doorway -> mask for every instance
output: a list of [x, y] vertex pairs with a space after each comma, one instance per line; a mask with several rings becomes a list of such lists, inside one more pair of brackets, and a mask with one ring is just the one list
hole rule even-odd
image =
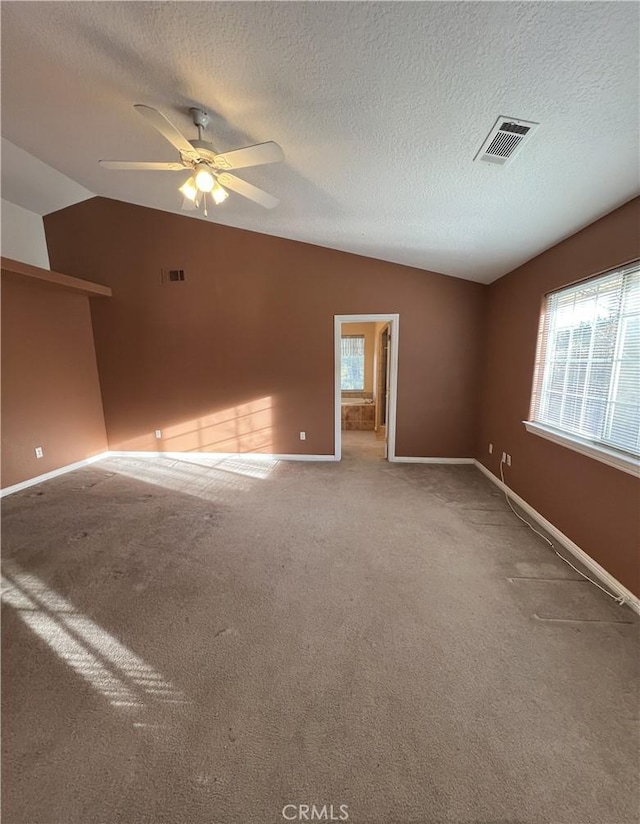
[[[356, 418], [366, 420], [363, 429], [371, 429], [371, 437], [377, 438], [382, 447], [380, 456], [389, 461], [395, 461], [396, 416], [399, 314], [394, 314], [334, 315], [334, 360], [335, 364], [334, 417], [335, 446], [334, 460], [342, 460], [343, 438], [343, 426], [360, 430], [360, 425], [352, 423]], [[376, 325], [371, 335], [353, 334], [365, 329], [354, 324]], [[364, 351], [366, 339], [372, 341], [373, 353]], [[371, 373], [370, 381], [361, 376], [366, 364]], [[345, 432], [345, 440], [356, 435]], [[345, 412], [350, 422], [345, 425]], [[363, 410], [356, 409], [361, 403]]]

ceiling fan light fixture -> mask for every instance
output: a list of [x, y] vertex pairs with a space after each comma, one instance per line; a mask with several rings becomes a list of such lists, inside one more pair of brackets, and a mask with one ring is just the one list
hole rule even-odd
[[267, 209], [276, 207], [280, 200], [250, 183], [228, 171], [284, 161], [284, 154], [280, 146], [271, 141], [231, 150], [218, 155], [212, 143], [202, 137], [210, 118], [203, 110], [193, 107], [190, 111], [194, 124], [198, 129], [198, 140], [188, 140], [165, 115], [152, 107], [137, 103], [134, 108], [178, 153], [178, 160], [173, 162], [155, 161], [99, 161], [104, 168], [118, 170], [141, 171], [167, 171], [183, 173], [186, 169], [191, 176], [178, 188], [183, 197], [182, 209], [190, 211], [201, 208], [207, 209], [206, 195], [210, 193], [213, 204], [219, 205], [227, 199], [229, 190]]
[[198, 190], [202, 192], [208, 193], [212, 191], [216, 183], [215, 179], [209, 167], [206, 163], [200, 162], [195, 168], [195, 184]]
[[198, 192], [198, 188], [197, 188], [195, 179], [192, 175], [179, 189], [183, 196], [189, 200], [195, 202]]
[[227, 199], [229, 195], [227, 191], [221, 186], [216, 182], [216, 183], [211, 193], [211, 195], [216, 205], [220, 205], [222, 203]]

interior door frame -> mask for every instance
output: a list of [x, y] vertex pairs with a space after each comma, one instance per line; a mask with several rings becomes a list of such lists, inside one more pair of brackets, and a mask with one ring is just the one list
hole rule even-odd
[[342, 323], [388, 323], [390, 331], [390, 350], [389, 366], [390, 370], [388, 387], [389, 397], [387, 416], [387, 459], [390, 463], [395, 461], [396, 420], [399, 328], [399, 314], [358, 314], [334, 315], [334, 370], [335, 374], [334, 389], [334, 460], [341, 461], [341, 446], [342, 442], [341, 429], [341, 335]]

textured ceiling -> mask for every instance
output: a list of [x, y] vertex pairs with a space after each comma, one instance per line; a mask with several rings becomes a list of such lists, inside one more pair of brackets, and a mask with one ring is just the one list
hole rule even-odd
[[[186, 110], [196, 103], [212, 113], [211, 138], [220, 151], [272, 139], [284, 148], [286, 164], [242, 170], [243, 177], [281, 198], [281, 205], [269, 212], [233, 194], [214, 214], [218, 222], [486, 282], [501, 275], [633, 197], [638, 192], [638, 5], [634, 3], [280, 2], [121, 2], [2, 2], [2, 136], [96, 194], [171, 211], [179, 211], [181, 174], [112, 172], [98, 167], [99, 158], [175, 160], [174, 150], [132, 109], [135, 102], [158, 107], [191, 137], [196, 136]], [[505, 168], [472, 161], [475, 154], [499, 114], [542, 124], [522, 152]], [[43, 213], [48, 199], [34, 191], [22, 205]], [[11, 179], [3, 175], [3, 194], [15, 201]]]

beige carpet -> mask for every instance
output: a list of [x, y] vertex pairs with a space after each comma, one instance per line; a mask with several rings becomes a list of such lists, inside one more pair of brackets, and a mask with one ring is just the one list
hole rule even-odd
[[4, 499], [3, 710], [3, 824], [282, 824], [285, 805], [306, 805], [320, 813], [338, 815], [343, 804], [353, 824], [636, 824], [638, 817], [637, 619], [583, 581], [510, 513], [498, 491], [472, 466], [387, 465], [373, 433], [348, 433], [341, 464], [279, 463], [232, 459], [210, 467], [198, 456], [184, 460], [111, 459]]

